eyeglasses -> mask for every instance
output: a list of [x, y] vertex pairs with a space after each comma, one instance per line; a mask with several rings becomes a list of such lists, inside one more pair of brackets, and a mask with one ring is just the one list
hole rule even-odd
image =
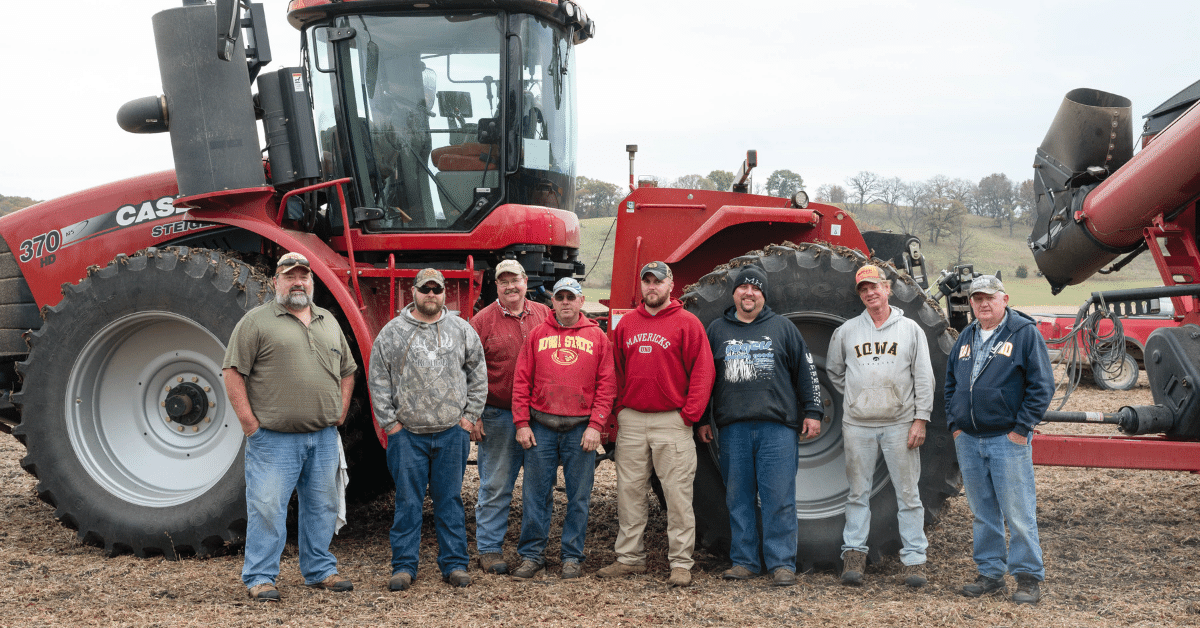
[[514, 287], [522, 284], [524, 280], [520, 279], [514, 279], [512, 280], [499, 280], [496, 282], [499, 287], [504, 288]]
[[422, 294], [428, 294], [431, 292], [436, 295], [440, 295], [444, 292], [444, 288], [442, 286], [432, 285], [426, 285], [422, 286], [416, 287], [416, 290]]
[[554, 295], [554, 300], [561, 302], [564, 301], [572, 301], [572, 302], [576, 300], [576, 296], [573, 292], [563, 291]]

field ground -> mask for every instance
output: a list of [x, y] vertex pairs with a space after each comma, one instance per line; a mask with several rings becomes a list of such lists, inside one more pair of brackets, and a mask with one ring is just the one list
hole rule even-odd
[[[930, 585], [917, 591], [896, 582], [900, 564], [894, 555], [867, 569], [867, 583], [861, 588], [842, 587], [832, 571], [803, 575], [795, 588], [772, 588], [764, 578], [742, 583], [723, 582], [718, 575], [728, 565], [719, 558], [699, 551], [693, 587], [673, 590], [665, 586], [665, 514], [653, 501], [646, 545], [651, 556], [649, 574], [611, 582], [598, 580], [590, 572], [611, 562], [616, 531], [615, 479], [611, 462], [599, 465], [589, 527], [584, 579], [559, 581], [557, 559], [550, 558], [550, 571], [526, 583], [471, 570], [476, 583], [466, 589], [453, 589], [440, 581], [435, 567], [436, 546], [427, 509], [419, 577], [409, 592], [387, 592], [389, 551], [387, 535], [393, 509], [390, 496], [351, 509], [349, 525], [332, 544], [342, 573], [355, 581], [356, 591], [334, 595], [304, 588], [298, 572], [294, 542], [285, 551], [280, 587], [284, 601], [276, 606], [249, 602], [239, 578], [242, 557], [238, 553], [202, 560], [138, 559], [128, 555], [107, 558], [97, 549], [79, 544], [74, 533], [53, 520], [53, 508], [36, 499], [35, 480], [18, 466], [23, 449], [14, 438], [0, 435], [0, 475], [8, 487], [0, 497], [0, 508], [7, 526], [0, 534], [0, 626], [333, 626], [414, 625], [426, 628], [477, 626], [952, 626], [956, 628], [982, 626], [1200, 626], [1200, 533], [1195, 524], [1200, 506], [1200, 484], [1193, 475], [1180, 473], [1038, 467], [1039, 517], [1048, 576], [1041, 605], [1021, 608], [1004, 598], [966, 599], [957, 594], [958, 587], [974, 578], [971, 550], [971, 518], [963, 496], [950, 498], [938, 523], [929, 527]], [[1081, 388], [1068, 408], [1102, 410], [1150, 402], [1144, 376], [1140, 387], [1124, 394]], [[517, 497], [507, 545], [508, 558], [514, 562], [520, 510]], [[471, 513], [478, 478], [470, 465], [464, 497]]]

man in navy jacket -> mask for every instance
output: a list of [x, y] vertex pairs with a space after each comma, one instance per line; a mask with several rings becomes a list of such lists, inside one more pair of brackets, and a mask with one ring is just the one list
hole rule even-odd
[[[966, 494], [974, 517], [973, 528], [974, 558], [979, 574], [975, 582], [964, 586], [961, 593], [969, 597], [1005, 592], [1004, 573], [1013, 573], [1019, 587], [1012, 601], [1031, 604], [1040, 601], [1040, 583], [1045, 577], [1036, 519], [1036, 497], [1030, 438], [1033, 427], [1041, 421], [1054, 393], [1053, 375], [1044, 341], [1031, 317], [1007, 307], [1008, 297], [998, 277], [986, 275], [976, 278], [969, 288], [971, 304], [976, 320], [963, 331], [952, 350], [947, 370], [945, 393], [948, 427], [954, 438]], [[1012, 538], [1008, 548], [1005, 543], [1005, 524]]]

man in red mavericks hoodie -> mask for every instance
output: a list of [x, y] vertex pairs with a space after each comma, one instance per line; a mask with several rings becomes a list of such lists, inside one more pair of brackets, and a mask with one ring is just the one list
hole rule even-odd
[[695, 537], [695, 521], [692, 500], [697, 461], [692, 425], [700, 419], [708, 403], [715, 376], [713, 357], [703, 324], [672, 297], [673, 277], [669, 266], [655, 260], [641, 269], [642, 302], [634, 312], [623, 317], [615, 330], [615, 364], [619, 386], [619, 399], [615, 409], [619, 426], [616, 455], [619, 532], [615, 543], [616, 561], [595, 574], [600, 577], [614, 577], [646, 572], [646, 555], [643, 539], [648, 513], [646, 496], [652, 472], [659, 475], [667, 507], [668, 558], [671, 568], [668, 583], [672, 586], [689, 586]]
[[511, 574], [518, 578], [531, 578], [545, 568], [545, 554], [552, 512], [553, 492], [559, 464], [563, 466], [567, 503], [561, 538], [561, 578], [580, 577], [597, 448], [600, 444], [600, 434], [608, 420], [616, 394], [616, 384], [610, 341], [595, 322], [581, 314], [584, 298], [579, 282], [571, 278], [562, 278], [553, 287], [553, 312], [530, 334], [517, 360], [512, 399], [513, 421], [517, 428], [516, 439], [524, 449], [523, 514], [518, 551], [523, 563]]

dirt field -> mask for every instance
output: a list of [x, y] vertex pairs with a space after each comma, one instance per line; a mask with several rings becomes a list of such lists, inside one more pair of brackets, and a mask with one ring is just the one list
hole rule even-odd
[[[53, 521], [53, 509], [36, 499], [33, 479], [18, 466], [24, 449], [10, 436], [0, 436], [0, 475], [8, 485], [0, 500], [6, 527], [0, 534], [0, 626], [301, 626], [418, 625], [424, 628], [472, 626], [615, 626], [656, 625], [715, 626], [1163, 626], [1200, 625], [1200, 575], [1198, 567], [1200, 484], [1193, 474], [1038, 467], [1039, 516], [1047, 573], [1044, 600], [1036, 607], [1018, 607], [1002, 597], [971, 601], [956, 594], [960, 585], [974, 578], [969, 513], [963, 496], [950, 499], [940, 522], [929, 529], [930, 585], [914, 591], [896, 582], [899, 565], [895, 556], [868, 568], [865, 587], [843, 588], [830, 571], [801, 576], [798, 587], [777, 589], [762, 578], [746, 583], [725, 583], [718, 576], [728, 564], [700, 552], [693, 587], [673, 590], [665, 586], [664, 513], [653, 505], [647, 545], [652, 557], [650, 574], [614, 582], [600, 581], [589, 574], [612, 560], [616, 523], [613, 466], [605, 462], [598, 470], [589, 530], [585, 578], [572, 582], [546, 574], [526, 583], [472, 571], [476, 583], [468, 589], [452, 589], [438, 578], [431, 525], [426, 525], [419, 578], [410, 591], [387, 592], [391, 503], [388, 497], [351, 511], [351, 523], [333, 543], [343, 573], [357, 584], [354, 593], [333, 594], [306, 589], [299, 576], [294, 543], [286, 549], [280, 583], [282, 604], [251, 604], [240, 581], [241, 555], [175, 562], [126, 556], [106, 558], [98, 550], [77, 544], [74, 532]], [[1086, 388], [1074, 394], [1070, 408], [1114, 410], [1122, 405], [1151, 403], [1145, 383], [1131, 393], [1108, 393]], [[512, 561], [520, 513], [516, 508], [510, 528], [507, 557]], [[477, 480], [473, 466], [468, 468], [467, 507], [471, 513]]]

